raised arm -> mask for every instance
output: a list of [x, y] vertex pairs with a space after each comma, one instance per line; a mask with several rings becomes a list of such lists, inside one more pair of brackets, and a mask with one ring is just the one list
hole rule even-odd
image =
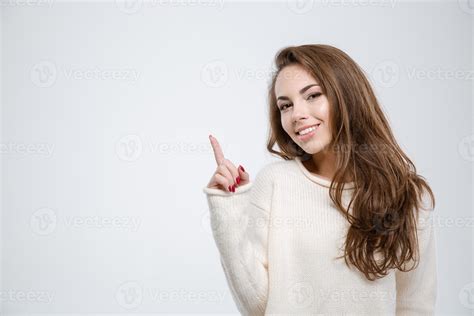
[[213, 187], [206, 186], [203, 190], [206, 194], [209, 207], [212, 231], [220, 256], [220, 261], [235, 303], [241, 314], [246, 315], [264, 315], [268, 296], [268, 264], [267, 249], [270, 208], [272, 189], [272, 179], [270, 169], [267, 165], [260, 171], [253, 182], [249, 181], [232, 191], [226, 191]]

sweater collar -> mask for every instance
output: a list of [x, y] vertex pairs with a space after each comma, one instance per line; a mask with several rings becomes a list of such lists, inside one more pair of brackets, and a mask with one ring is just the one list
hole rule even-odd
[[[331, 183], [331, 180], [322, 177], [313, 173], [309, 172], [309, 170], [303, 165], [301, 157], [298, 156], [294, 159], [298, 167], [306, 177], [312, 181], [321, 185], [325, 187], [329, 188]], [[344, 184], [344, 190], [354, 188], [355, 184], [353, 181]]]

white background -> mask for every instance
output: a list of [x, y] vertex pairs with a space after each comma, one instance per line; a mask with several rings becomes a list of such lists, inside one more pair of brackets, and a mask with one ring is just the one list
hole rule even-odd
[[244, 166], [253, 177], [264, 164], [275, 159], [266, 152], [267, 122], [267, 91], [275, 53], [284, 46], [317, 43], [329, 44], [346, 51], [367, 73], [400, 144], [432, 187], [436, 196], [436, 233], [438, 254], [439, 286], [437, 310], [439, 315], [470, 315], [474, 312], [472, 173], [474, 146], [472, 103], [473, 81], [473, 1], [428, 2], [372, 1], [329, 1], [270, 2], [188, 1], [66, 2], [9, 0], [1, 5], [1, 156], [2, 161], [1, 274], [2, 314], [27, 313], [238, 313], [228, 289], [208, 222], [207, 204], [203, 190], [215, 169], [215, 162], [208, 139], [210, 133], [217, 137], [229, 159]]

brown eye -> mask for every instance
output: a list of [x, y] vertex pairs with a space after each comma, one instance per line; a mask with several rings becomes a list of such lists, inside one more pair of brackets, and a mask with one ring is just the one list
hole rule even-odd
[[280, 106], [280, 111], [284, 110], [286, 106], [289, 106], [289, 104], [284, 104]]
[[307, 98], [310, 99], [312, 97], [318, 97], [322, 94], [320, 93], [316, 93], [311, 95]]

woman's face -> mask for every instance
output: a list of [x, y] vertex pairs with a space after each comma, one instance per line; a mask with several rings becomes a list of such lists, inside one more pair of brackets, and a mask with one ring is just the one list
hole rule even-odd
[[[302, 148], [307, 154], [315, 154], [326, 148], [327, 145], [331, 143], [332, 137], [329, 122], [329, 109], [330, 105], [326, 96], [322, 94], [322, 89], [315, 80], [305, 69], [298, 65], [290, 65], [281, 70], [275, 82], [275, 93], [277, 100], [277, 105], [280, 110], [281, 123], [284, 130], [298, 146]], [[308, 126], [316, 128], [305, 135], [299, 135], [297, 132]]]

